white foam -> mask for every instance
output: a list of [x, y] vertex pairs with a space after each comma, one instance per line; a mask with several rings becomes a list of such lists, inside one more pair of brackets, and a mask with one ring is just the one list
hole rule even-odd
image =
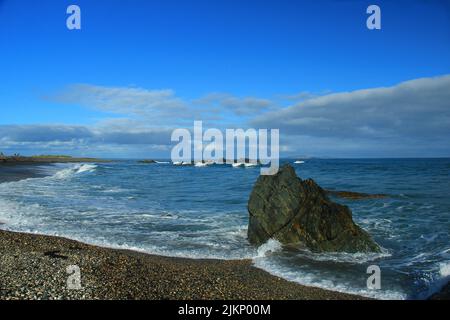
[[293, 163], [298, 164], [303, 164], [304, 162], [305, 161], [298, 160]]
[[336, 252], [314, 253], [307, 250], [299, 251], [296, 255], [303, 257], [313, 260], [323, 262], [345, 262], [349, 263], [362, 264], [379, 259], [389, 257], [392, 255], [387, 249], [381, 248], [381, 253], [363, 252], [350, 253], [342, 252]]
[[97, 165], [91, 164], [82, 164], [78, 169], [76, 172], [77, 173], [89, 172], [93, 172], [97, 167]]
[[269, 239], [267, 242], [258, 247], [257, 253], [257, 257], [264, 257], [270, 254], [281, 250], [282, 248], [282, 244], [278, 241], [274, 239]]
[[429, 297], [438, 292], [450, 281], [450, 261], [445, 261], [447, 262], [442, 262], [437, 265], [437, 272], [428, 273], [422, 278], [427, 284], [428, 289], [424, 292], [421, 293], [420, 298], [425, 299], [429, 298]]
[[337, 281], [327, 277], [324, 278], [322, 274], [316, 274], [312, 271], [301, 270], [301, 267], [295, 269], [281, 265], [275, 261], [270, 257], [254, 258], [254, 266], [264, 270], [275, 276], [307, 286], [336, 291], [339, 292], [352, 294], [379, 299], [394, 300], [403, 300], [407, 298], [406, 293], [389, 290], [371, 290], [363, 287], [359, 288], [354, 287], [341, 281]]
[[446, 278], [450, 277], [450, 261], [446, 262], [444, 262], [439, 264], [439, 269], [441, 277]]
[[0, 220], [4, 223], [7, 228], [17, 228], [21, 231], [24, 230], [28, 230], [30, 225], [34, 225], [38, 226], [42, 224], [41, 217], [45, 216], [45, 212], [43, 208], [38, 204], [24, 205], [18, 202], [2, 199], [0, 202]]
[[61, 170], [55, 173], [52, 177], [58, 179], [65, 179], [69, 178], [74, 175], [83, 173], [88, 172], [94, 172], [97, 167], [97, 165], [91, 164], [77, 164], [72, 167]]
[[208, 166], [208, 163], [198, 162], [196, 164], [195, 162], [195, 167], [204, 167]]

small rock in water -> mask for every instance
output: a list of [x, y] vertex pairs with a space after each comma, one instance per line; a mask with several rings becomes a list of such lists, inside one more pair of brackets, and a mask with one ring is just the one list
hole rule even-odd
[[149, 159], [145, 159], [147, 160], [140, 160], [139, 163], [148, 164], [152, 164], [157, 163], [155, 160]]
[[296, 174], [292, 166], [284, 165], [275, 176], [261, 175], [258, 179], [252, 191], [248, 204], [249, 217], [248, 238], [251, 244], [260, 245], [271, 239], [275, 239], [284, 244], [297, 244], [317, 252], [380, 252], [379, 246], [371, 239], [370, 235], [354, 223], [350, 209], [346, 206], [332, 202], [327, 196], [326, 192], [311, 179], [301, 180]]

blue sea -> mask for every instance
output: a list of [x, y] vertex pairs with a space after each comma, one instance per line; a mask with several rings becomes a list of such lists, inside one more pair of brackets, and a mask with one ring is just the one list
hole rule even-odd
[[[312, 178], [326, 189], [389, 194], [388, 198], [364, 200], [333, 199], [352, 208], [354, 221], [370, 233], [383, 250], [380, 254], [352, 254], [334, 253], [320, 254], [283, 247], [273, 239], [257, 249], [249, 245], [246, 238], [248, 220], [247, 203], [252, 188], [260, 172], [258, 167], [234, 168], [228, 165], [213, 165], [205, 167], [178, 166], [162, 161], [156, 164], [141, 164], [134, 160], [92, 164], [58, 164], [32, 167], [37, 176], [19, 181], [5, 181], [0, 184], [0, 226], [4, 229], [61, 236], [107, 247], [132, 249], [159, 255], [196, 258], [251, 259], [255, 266], [276, 275], [301, 284], [384, 299], [424, 299], [439, 289], [450, 277], [450, 159], [370, 159], [359, 160], [311, 159], [296, 165], [291, 159], [282, 161], [292, 163], [301, 179]], [[381, 271], [381, 290], [367, 289], [367, 267], [371, 265], [378, 265]]]

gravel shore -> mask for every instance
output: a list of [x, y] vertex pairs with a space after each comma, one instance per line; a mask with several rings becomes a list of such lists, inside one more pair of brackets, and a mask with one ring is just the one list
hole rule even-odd
[[[304, 286], [284, 280], [252, 266], [251, 260], [200, 260], [164, 257], [131, 251], [98, 247], [63, 238], [49, 236], [19, 233], [0, 230], [0, 299], [187, 299], [358, 299], [362, 297]], [[69, 275], [65, 270], [69, 265], [76, 265], [80, 268], [82, 289], [67, 289], [67, 279]]]

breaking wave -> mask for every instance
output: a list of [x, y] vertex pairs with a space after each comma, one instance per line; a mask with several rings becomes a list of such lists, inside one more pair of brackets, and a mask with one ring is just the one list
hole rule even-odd
[[97, 167], [97, 165], [93, 164], [77, 164], [73, 166], [73, 167], [60, 170], [53, 175], [54, 178], [61, 179], [65, 179], [69, 178], [74, 175], [83, 173], [88, 172], [94, 172]]

